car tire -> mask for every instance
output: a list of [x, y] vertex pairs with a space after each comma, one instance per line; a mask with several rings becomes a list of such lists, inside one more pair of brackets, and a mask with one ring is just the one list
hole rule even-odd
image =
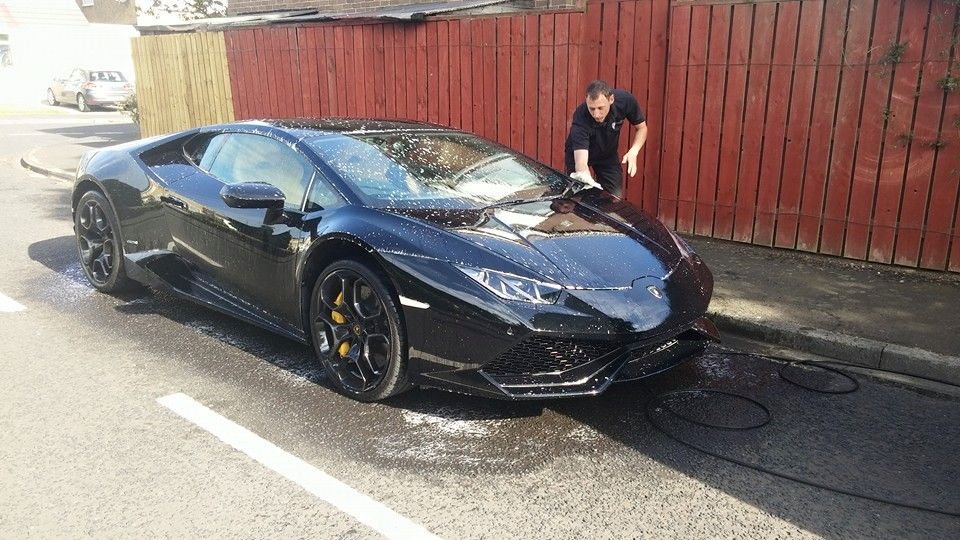
[[107, 293], [116, 293], [130, 290], [135, 284], [126, 274], [119, 224], [113, 207], [102, 193], [92, 190], [85, 192], [78, 202], [74, 214], [74, 229], [81, 266], [88, 280], [97, 290]]
[[47, 102], [49, 105], [56, 106], [60, 103], [58, 101], [56, 98], [55, 94], [52, 89], [48, 88], [47, 93]]
[[328, 377], [338, 391], [349, 397], [365, 402], [382, 400], [410, 389], [407, 372], [406, 336], [397, 301], [384, 276], [366, 265], [355, 260], [345, 259], [330, 264], [320, 274], [311, 292], [310, 321], [310, 332], [315, 351]]
[[78, 93], [76, 97], [77, 107], [80, 112], [89, 112], [91, 109], [89, 105], [87, 104], [86, 99], [82, 93]]

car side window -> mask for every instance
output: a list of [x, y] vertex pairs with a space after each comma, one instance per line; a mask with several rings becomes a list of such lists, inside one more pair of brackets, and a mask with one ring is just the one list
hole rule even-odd
[[196, 165], [205, 171], [209, 171], [213, 161], [229, 134], [200, 134], [191, 138], [184, 144], [183, 149], [184, 154]]
[[[287, 209], [300, 210], [307, 189], [314, 174], [315, 167], [289, 146], [271, 138], [254, 134], [234, 133], [215, 137], [211, 142], [206, 153], [212, 153], [213, 145], [223, 138], [222, 144], [209, 165], [208, 172], [225, 183], [266, 182], [280, 189], [285, 195]], [[207, 160], [206, 154], [199, 164], [202, 168]]]
[[320, 173], [317, 173], [307, 198], [305, 209], [308, 212], [324, 209], [332, 209], [344, 205], [345, 202], [338, 192], [330, 185]]

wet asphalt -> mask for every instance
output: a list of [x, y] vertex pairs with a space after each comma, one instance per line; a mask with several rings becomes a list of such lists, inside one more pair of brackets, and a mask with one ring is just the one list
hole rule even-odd
[[[373, 537], [374, 531], [155, 403], [157, 398], [179, 391], [443, 537], [818, 537], [958, 537], [960, 522], [960, 391], [955, 387], [834, 365], [790, 363], [743, 353], [757, 346], [737, 341], [713, 349], [679, 368], [643, 381], [618, 385], [598, 398], [515, 403], [488, 400], [432, 390], [416, 390], [379, 404], [359, 404], [332, 391], [308, 348], [179, 299], [146, 290], [118, 297], [96, 293], [85, 281], [76, 258], [69, 213], [70, 184], [26, 172], [17, 164], [23, 151], [97, 131], [74, 122], [0, 122], [0, 290], [27, 308], [0, 317], [0, 537], [100, 536], [319, 537]], [[104, 129], [131, 129], [119, 123]]]

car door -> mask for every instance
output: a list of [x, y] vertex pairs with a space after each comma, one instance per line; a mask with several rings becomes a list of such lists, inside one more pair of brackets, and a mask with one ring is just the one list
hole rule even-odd
[[85, 70], [79, 69], [74, 69], [66, 81], [64, 81], [61, 91], [60, 100], [69, 103], [76, 103], [76, 96], [80, 91], [82, 85], [86, 80], [86, 74]]
[[[240, 303], [248, 303], [289, 324], [296, 325], [299, 321], [299, 294], [296, 282], [297, 255], [305, 234], [297, 224], [302, 215], [305, 194], [318, 171], [305, 157], [285, 143], [264, 135], [245, 133], [222, 133], [210, 138], [199, 161], [197, 174], [170, 185], [173, 194], [165, 202], [169, 208], [169, 225], [177, 253], [199, 271], [196, 276]], [[230, 208], [219, 194], [225, 185], [242, 182], [268, 182], [285, 193], [284, 219], [278, 222], [264, 209]]]

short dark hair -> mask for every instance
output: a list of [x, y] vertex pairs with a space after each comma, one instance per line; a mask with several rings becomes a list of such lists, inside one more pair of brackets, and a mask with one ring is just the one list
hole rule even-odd
[[594, 80], [587, 85], [586, 94], [589, 99], [597, 99], [602, 95], [609, 98], [613, 93], [613, 88], [604, 81], [602, 80]]

